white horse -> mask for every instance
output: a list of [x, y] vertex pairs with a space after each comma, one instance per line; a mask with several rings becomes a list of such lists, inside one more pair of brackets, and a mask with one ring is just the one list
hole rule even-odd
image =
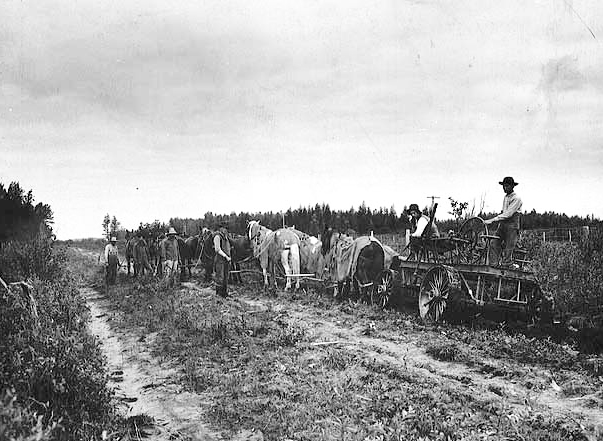
[[300, 239], [300, 258], [301, 270], [305, 272], [312, 273], [318, 278], [322, 278], [325, 267], [325, 259], [321, 251], [322, 247], [322, 242], [317, 238], [292, 227], [288, 227], [288, 229], [294, 232]]
[[[257, 221], [253, 220], [248, 222], [248, 236], [253, 248], [254, 257], [258, 259], [262, 268], [264, 279], [264, 285], [268, 288], [268, 269], [270, 266], [270, 271], [276, 287], [276, 279], [274, 276], [274, 266], [280, 262], [284, 269], [286, 277], [286, 284], [285, 289], [288, 290], [292, 287], [292, 275], [300, 275], [300, 241], [298, 236], [293, 232], [287, 229], [281, 229], [273, 231], [263, 226]], [[300, 284], [299, 277], [295, 277], [295, 289], [298, 289]]]

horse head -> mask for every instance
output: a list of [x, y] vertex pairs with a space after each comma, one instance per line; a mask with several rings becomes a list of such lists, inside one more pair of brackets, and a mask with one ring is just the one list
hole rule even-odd
[[247, 226], [248, 236], [249, 240], [252, 241], [260, 234], [260, 222], [256, 220], [252, 220], [250, 221], [249, 221]]
[[321, 237], [322, 243], [321, 250], [322, 256], [326, 256], [331, 247], [332, 243], [331, 239], [333, 238], [333, 229], [329, 227], [325, 227], [325, 229]]

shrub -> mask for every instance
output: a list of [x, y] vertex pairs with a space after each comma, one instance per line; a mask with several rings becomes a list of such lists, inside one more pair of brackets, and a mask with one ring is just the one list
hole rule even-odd
[[0, 439], [7, 440], [9, 439], [17, 441], [37, 441], [50, 439], [53, 431], [57, 424], [45, 425], [42, 420], [42, 416], [37, 414], [28, 406], [18, 403], [14, 394], [14, 390], [6, 390], [0, 398]]
[[24, 280], [31, 277], [36, 276], [43, 279], [49, 280], [62, 274], [67, 257], [64, 247], [55, 247], [51, 238], [41, 234], [30, 240], [9, 241], [1, 246], [0, 251], [0, 276], [6, 280]]
[[552, 242], [538, 243], [534, 240], [531, 244], [534, 255], [534, 270], [543, 290], [552, 294], [558, 311], [564, 316], [583, 315], [601, 326], [603, 310], [603, 231], [599, 229], [593, 229], [588, 237], [577, 243]]
[[28, 279], [33, 289], [24, 291], [16, 286], [7, 291], [0, 287], [0, 396], [2, 400], [2, 418], [12, 423], [4, 429], [8, 439], [45, 439], [70, 440], [99, 438], [102, 430], [112, 425], [116, 419], [111, 402], [111, 394], [107, 386], [107, 377], [104, 358], [94, 337], [88, 334], [86, 326], [87, 310], [84, 299], [80, 297], [75, 280], [66, 268], [66, 254], [63, 248], [56, 248], [49, 242], [39, 237], [34, 240], [7, 243], [0, 252], [0, 263], [6, 281]]

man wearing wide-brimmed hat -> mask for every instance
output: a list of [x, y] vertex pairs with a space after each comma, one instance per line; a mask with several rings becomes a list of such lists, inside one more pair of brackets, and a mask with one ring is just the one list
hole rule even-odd
[[[429, 224], [430, 218], [422, 213], [417, 204], [412, 203], [408, 208], [408, 212], [411, 217], [411, 225], [414, 231], [413, 230], [410, 237], [422, 237], [425, 229]], [[431, 227], [431, 231], [424, 233], [430, 237], [439, 237], [439, 232], [435, 222], [432, 222]]]
[[218, 230], [215, 234], [213, 239], [215, 252], [214, 263], [216, 290], [216, 294], [224, 297], [228, 297], [228, 285], [229, 271], [231, 259], [231, 249], [228, 234], [227, 224], [224, 222], [218, 223]]
[[505, 195], [503, 200], [502, 213], [492, 218], [485, 221], [486, 226], [494, 223], [498, 223], [498, 228], [495, 234], [501, 239], [492, 241], [490, 258], [490, 262], [494, 264], [498, 264], [502, 253], [502, 265], [512, 265], [512, 254], [517, 242], [519, 234], [519, 223], [522, 206], [522, 199], [515, 193], [514, 189], [518, 184], [513, 177], [508, 176], [498, 183], [502, 185]]
[[170, 285], [173, 285], [176, 277], [177, 277], [180, 257], [179, 247], [178, 243], [176, 230], [172, 227], [170, 227], [165, 238], [160, 244], [160, 256], [163, 267], [163, 276], [168, 279]]
[[432, 221], [429, 231], [426, 231], [430, 224], [430, 217], [422, 213], [418, 205], [413, 203], [408, 207], [408, 213], [411, 217], [411, 232], [408, 245], [411, 255], [415, 257], [418, 256], [423, 245], [422, 238], [432, 238], [440, 236], [436, 223]]
[[104, 255], [106, 268], [106, 281], [109, 286], [115, 284], [116, 280], [117, 269], [120, 264], [118, 256], [117, 239], [114, 235], [110, 240], [110, 243], [107, 244], [104, 251]]

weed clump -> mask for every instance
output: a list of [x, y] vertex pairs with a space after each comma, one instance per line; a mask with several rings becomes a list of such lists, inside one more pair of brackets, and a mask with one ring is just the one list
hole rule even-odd
[[426, 353], [438, 360], [445, 361], [449, 361], [460, 362], [468, 360], [468, 355], [464, 349], [460, 345], [455, 342], [440, 342], [429, 345], [426, 349]]

